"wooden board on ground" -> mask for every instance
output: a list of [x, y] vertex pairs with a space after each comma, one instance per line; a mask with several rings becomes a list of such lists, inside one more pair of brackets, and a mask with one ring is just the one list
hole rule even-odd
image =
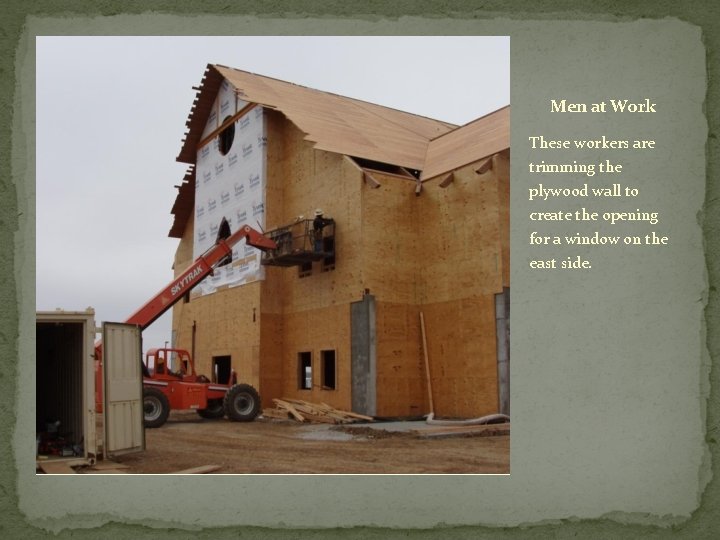
[[374, 418], [369, 416], [363, 415], [357, 413], [336, 409], [324, 403], [313, 403], [302, 400], [287, 398], [280, 399], [272, 399], [276, 406], [274, 409], [264, 409], [263, 415], [270, 418], [288, 419], [290, 416], [300, 422], [343, 424], [361, 421], [368, 422], [373, 422]]
[[293, 405], [288, 402], [288, 400], [283, 400], [273, 399], [273, 402], [280, 408], [286, 410], [298, 421], [303, 422], [305, 419], [295, 408]]
[[271, 418], [288, 420], [291, 417], [288, 411], [277, 408], [267, 408], [263, 410], [262, 414], [264, 417]]

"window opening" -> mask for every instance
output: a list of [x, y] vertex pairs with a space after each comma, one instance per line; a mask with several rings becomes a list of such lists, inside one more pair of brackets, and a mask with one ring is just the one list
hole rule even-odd
[[[218, 228], [218, 232], [216, 238], [216, 245], [220, 240], [224, 240], [231, 236], [231, 232], [229, 223], [225, 217], [223, 217], [220, 223]], [[220, 260], [217, 267], [223, 266], [232, 263], [232, 251]]]
[[212, 382], [220, 384], [229, 384], [231, 376], [231, 356], [217, 356], [212, 358]]
[[298, 276], [301, 278], [307, 277], [311, 275], [312, 275], [312, 261], [305, 261], [307, 262], [302, 262], [298, 268]]
[[[226, 155], [231, 148], [234, 140], [235, 130], [235, 126], [233, 122], [220, 132], [219, 137], [218, 143], [219, 150], [222, 155]], [[223, 121], [223, 123], [227, 122], [232, 116], [227, 116]]]
[[335, 350], [322, 350], [321, 355], [322, 383], [323, 388], [332, 390], [336, 389], [337, 378], [336, 377], [337, 372], [336, 367], [336, 355]]
[[324, 237], [323, 240], [323, 252], [327, 255], [323, 258], [322, 263], [322, 271], [325, 272], [330, 271], [335, 269], [335, 241], [334, 237]]
[[312, 352], [298, 352], [299, 380], [299, 389], [305, 389], [307, 390], [312, 389]]

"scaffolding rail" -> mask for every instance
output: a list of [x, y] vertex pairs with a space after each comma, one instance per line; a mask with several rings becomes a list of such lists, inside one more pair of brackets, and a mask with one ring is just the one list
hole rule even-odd
[[334, 265], [335, 249], [335, 221], [330, 218], [324, 218], [322, 226], [318, 227], [314, 219], [302, 219], [290, 224], [266, 232], [265, 236], [271, 239], [277, 244], [277, 248], [264, 251], [262, 255], [261, 264], [268, 266], [280, 266], [285, 267], [300, 266], [320, 260], [331, 261]]

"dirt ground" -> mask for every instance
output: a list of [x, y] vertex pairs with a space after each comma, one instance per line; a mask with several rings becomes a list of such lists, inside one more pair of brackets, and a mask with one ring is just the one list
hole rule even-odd
[[146, 429], [146, 452], [119, 457], [114, 460], [130, 467], [122, 471], [131, 474], [154, 473], [170, 473], [205, 465], [221, 466], [214, 474], [300, 474], [315, 473], [356, 474], [388, 474], [509, 473], [509, 435], [491, 436], [471, 436], [424, 439], [412, 433], [398, 433], [351, 427], [346, 431], [340, 427], [323, 424], [300, 424], [296, 422], [261, 418], [249, 423], [236, 423], [225, 420], [204, 420], [192, 412], [173, 412], [168, 422], [159, 429]]

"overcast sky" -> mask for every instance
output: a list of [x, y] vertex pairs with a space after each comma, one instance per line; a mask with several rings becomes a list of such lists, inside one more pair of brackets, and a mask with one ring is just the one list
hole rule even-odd
[[[172, 263], [179, 240], [167, 237], [173, 217], [170, 211], [187, 165], [176, 162], [195, 91], [208, 63], [216, 63], [462, 125], [509, 103], [509, 38], [455, 37], [38, 37], [37, 42], [37, 303], [38, 310], [80, 310], [93, 306], [97, 321], [123, 321], [173, 278]], [[171, 317], [168, 313], [143, 332], [144, 348], [160, 346], [171, 339]]]

